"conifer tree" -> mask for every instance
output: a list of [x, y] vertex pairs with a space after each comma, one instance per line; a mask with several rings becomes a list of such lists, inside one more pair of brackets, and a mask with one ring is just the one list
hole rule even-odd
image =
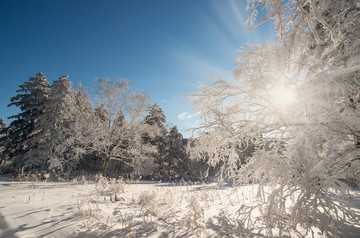
[[98, 122], [98, 123], [103, 122], [101, 123], [105, 123], [107, 122], [108, 114], [106, 110], [105, 111], [105, 107], [104, 104], [102, 104], [100, 105], [94, 109], [94, 119], [99, 121]]
[[10, 124], [8, 128], [8, 134], [10, 142], [5, 151], [8, 156], [13, 158], [17, 157], [18, 159], [16, 163], [20, 168], [26, 164], [29, 169], [33, 166], [42, 167], [42, 162], [34, 160], [39, 159], [25, 155], [28, 151], [37, 148], [39, 141], [36, 137], [39, 132], [36, 126], [42, 114], [43, 114], [49, 93], [50, 86], [45, 76], [40, 72], [34, 77], [30, 77], [29, 81], [19, 86], [21, 88], [16, 92], [20, 93], [16, 96], [11, 98], [11, 102], [8, 106], [13, 106], [19, 107], [21, 113], [9, 117], [9, 119], [14, 119]]
[[77, 120], [82, 121], [80, 120], [88, 121], [92, 114], [92, 103], [91, 105], [89, 94], [86, 88], [81, 85], [80, 85], [74, 88], [74, 100], [76, 111], [77, 112], [75, 116], [76, 119], [77, 117]]
[[73, 117], [74, 128], [75, 138], [76, 138], [74, 144], [78, 149], [79, 155], [83, 153], [86, 146], [84, 147], [83, 143], [81, 143], [82, 138], [86, 137], [87, 132], [88, 128], [87, 127], [89, 123], [91, 123], [93, 115], [92, 106], [90, 99], [89, 94], [86, 88], [81, 85], [80, 85], [74, 88], [74, 100], [75, 114]]
[[[72, 127], [71, 125], [73, 135], [72, 137], [73, 141], [70, 145], [70, 147], [68, 150], [69, 156], [80, 163], [88, 163], [84, 160], [93, 153], [89, 150], [89, 146], [90, 141], [83, 138], [89, 138], [91, 135], [91, 130], [89, 129], [89, 125], [92, 125], [94, 114], [93, 115], [92, 105], [90, 101], [89, 93], [85, 87], [81, 85], [76, 86], [73, 91], [74, 99], [74, 110], [75, 112], [72, 118]], [[85, 167], [89, 167], [86, 164]]]
[[5, 122], [3, 118], [1, 118], [0, 121], [0, 130], [5, 129], [7, 127]]
[[5, 162], [5, 156], [3, 152], [4, 152], [7, 141], [7, 134], [6, 130], [7, 126], [3, 118], [1, 118], [0, 121], [0, 167], [2, 164], [4, 160]]
[[152, 126], [155, 125], [163, 130], [166, 130], [164, 125], [166, 122], [166, 118], [163, 111], [160, 106], [159, 107], [156, 103], [150, 107], [149, 112], [145, 119], [145, 123], [146, 123]]
[[162, 165], [163, 169], [167, 172], [168, 175], [184, 175], [182, 176], [188, 175], [188, 165], [189, 159], [187, 155], [185, 146], [183, 141], [183, 137], [182, 135], [178, 130], [176, 126], [173, 126], [168, 134], [166, 138], [166, 156], [165, 161]]
[[70, 151], [73, 146], [74, 138], [75, 134], [74, 130], [74, 117], [77, 112], [75, 107], [74, 94], [71, 83], [67, 75], [61, 77], [53, 82], [50, 91], [44, 111], [39, 121], [38, 126], [39, 132], [40, 130], [39, 136], [41, 140], [39, 148], [47, 161], [47, 165], [50, 169], [54, 169], [58, 171], [62, 171], [65, 164], [76, 158], [69, 155]]
[[156, 147], [157, 149], [156, 153], [147, 156], [154, 158], [157, 165], [158, 165], [157, 172], [161, 174], [166, 174], [166, 167], [161, 167], [166, 164], [164, 164], [166, 157], [165, 151], [166, 143], [166, 138], [167, 130], [164, 124], [166, 123], [166, 118], [161, 108], [156, 103], [150, 107], [148, 111], [148, 115], [145, 117], [144, 124], [147, 125], [147, 130], [142, 136], [145, 144], [150, 144]]

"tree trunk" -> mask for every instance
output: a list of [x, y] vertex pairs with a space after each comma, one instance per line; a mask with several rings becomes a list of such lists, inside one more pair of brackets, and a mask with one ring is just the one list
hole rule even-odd
[[102, 176], [104, 176], [105, 178], [106, 174], [106, 173], [108, 166], [110, 158], [111, 157], [106, 157], [103, 164], [102, 172]]

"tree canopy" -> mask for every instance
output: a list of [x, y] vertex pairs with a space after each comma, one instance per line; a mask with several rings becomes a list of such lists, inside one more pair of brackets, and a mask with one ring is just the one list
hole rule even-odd
[[[266, 42], [261, 45], [249, 45], [243, 48], [235, 60], [236, 67], [232, 81], [220, 78], [215, 82], [202, 88], [200, 92], [190, 96], [194, 109], [206, 122], [198, 129], [204, 133], [196, 141], [197, 145], [192, 154], [193, 158], [210, 157], [209, 163], [224, 162], [226, 175], [238, 182], [255, 182], [260, 184], [259, 193], [263, 199], [259, 204], [263, 209], [262, 221], [271, 235], [275, 227], [281, 230], [294, 229], [299, 225], [303, 227], [309, 232], [315, 227], [326, 226], [319, 217], [324, 215], [324, 210], [329, 211], [325, 214], [330, 224], [335, 224], [345, 217], [355, 221], [359, 218], [347, 207], [345, 198], [350, 194], [345, 181], [360, 181], [360, 153], [359, 140], [360, 132], [359, 89], [360, 69], [360, 9], [357, 1], [327, 1], [311, 0], [295, 1], [269, 0], [263, 1], [253, 0], [248, 2], [252, 14], [250, 21], [254, 27], [270, 19], [274, 19], [277, 36], [275, 43]], [[255, 143], [256, 151], [243, 165], [239, 166], [239, 144], [250, 141]], [[328, 235], [336, 235], [336, 228], [323, 230]], [[339, 208], [342, 213], [341, 218], [335, 215]], [[260, 12], [266, 17], [257, 21]], [[292, 206], [287, 204], [292, 197]], [[334, 193], [340, 197], [334, 198]], [[264, 186], [268, 188], [265, 193]]]

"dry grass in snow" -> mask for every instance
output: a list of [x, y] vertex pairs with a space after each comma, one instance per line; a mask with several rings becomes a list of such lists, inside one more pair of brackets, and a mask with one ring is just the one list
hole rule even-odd
[[[191, 184], [187, 183], [175, 184], [136, 182], [126, 182], [122, 180], [108, 179], [97, 177], [96, 181], [91, 182], [84, 179], [80, 179], [69, 182], [42, 182], [36, 181], [18, 182], [0, 181], [0, 237], [7, 237], [255, 237], [264, 235], [261, 227], [250, 230], [245, 222], [256, 222], [259, 211], [255, 208], [249, 217], [239, 212], [240, 207], [255, 205], [257, 189], [255, 185], [236, 186], [217, 184]], [[348, 235], [352, 236], [360, 233], [359, 226], [351, 225]], [[302, 234], [290, 233], [286, 236], [299, 237]], [[316, 237], [322, 237], [321, 233], [316, 233]]]

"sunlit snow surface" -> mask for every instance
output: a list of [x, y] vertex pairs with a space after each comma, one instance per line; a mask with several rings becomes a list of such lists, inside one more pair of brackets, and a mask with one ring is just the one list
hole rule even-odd
[[[262, 235], [261, 226], [254, 230], [245, 229], [240, 220], [238, 211], [241, 206], [256, 204], [256, 185], [236, 186], [225, 184], [175, 183], [130, 182], [119, 180], [110, 180], [100, 179], [97, 183], [81, 179], [70, 182], [47, 182], [31, 181], [13, 182], [3, 179], [0, 183], [0, 237], [160, 237], [256, 237]], [[343, 226], [346, 233], [342, 233], [341, 237], [356, 237], [360, 232], [360, 227], [353, 224], [348, 224]], [[252, 214], [253, 218], [259, 215], [259, 211], [255, 210]], [[298, 233], [293, 233], [291, 237], [302, 237]], [[355, 197], [359, 198], [360, 192], [354, 191]], [[324, 237], [318, 231], [315, 237]], [[360, 205], [360, 200], [356, 199], [355, 204]]]

